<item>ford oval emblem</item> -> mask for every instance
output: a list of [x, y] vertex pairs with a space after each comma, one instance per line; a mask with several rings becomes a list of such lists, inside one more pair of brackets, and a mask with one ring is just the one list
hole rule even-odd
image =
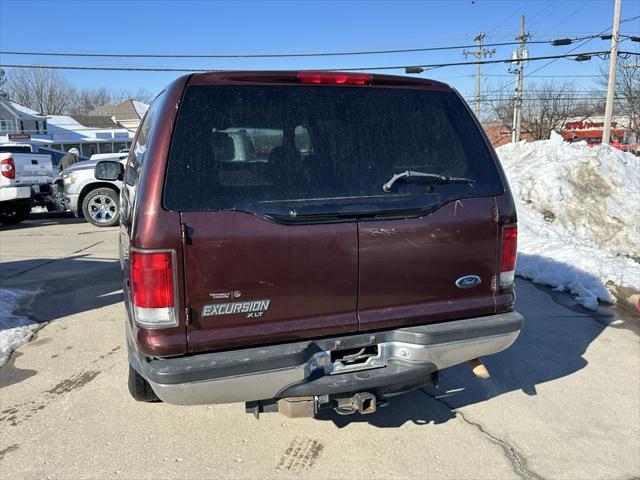
[[458, 288], [463, 289], [467, 289], [475, 287], [481, 283], [481, 278], [476, 275], [467, 275], [457, 279], [455, 283]]

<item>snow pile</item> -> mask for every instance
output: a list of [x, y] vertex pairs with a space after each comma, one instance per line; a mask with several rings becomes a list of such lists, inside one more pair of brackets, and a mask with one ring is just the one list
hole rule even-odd
[[20, 346], [29, 341], [33, 333], [38, 327], [38, 322], [33, 321], [25, 317], [13, 314], [19, 307], [19, 300], [25, 296], [22, 292], [0, 288], [0, 366], [4, 365], [8, 360], [12, 352]]
[[517, 273], [538, 283], [550, 285], [559, 290], [567, 290], [576, 296], [576, 301], [587, 308], [597, 309], [598, 300], [614, 303], [615, 299], [606, 287], [607, 283], [640, 289], [640, 158], [607, 146], [590, 148], [584, 142], [569, 144], [553, 131], [551, 139], [543, 141], [511, 143], [497, 149], [517, 204], [519, 221], [519, 252]]

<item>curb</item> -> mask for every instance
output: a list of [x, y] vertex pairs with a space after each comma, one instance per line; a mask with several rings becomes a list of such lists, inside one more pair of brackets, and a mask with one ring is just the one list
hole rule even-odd
[[617, 304], [629, 312], [639, 317], [640, 317], [640, 292], [631, 288], [625, 287], [620, 287], [613, 284], [606, 285], [617, 300]]

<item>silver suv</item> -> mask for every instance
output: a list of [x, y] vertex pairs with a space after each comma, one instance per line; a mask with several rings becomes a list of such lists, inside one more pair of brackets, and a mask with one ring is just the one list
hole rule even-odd
[[99, 154], [92, 155], [91, 159], [73, 164], [62, 172], [57, 183], [63, 194], [63, 201], [66, 207], [77, 217], [82, 213], [86, 220], [97, 227], [105, 227], [117, 225], [119, 221], [120, 206], [119, 197], [122, 181], [104, 181], [95, 179], [94, 168], [98, 161], [108, 160], [117, 161], [125, 165], [128, 153], [123, 153]]

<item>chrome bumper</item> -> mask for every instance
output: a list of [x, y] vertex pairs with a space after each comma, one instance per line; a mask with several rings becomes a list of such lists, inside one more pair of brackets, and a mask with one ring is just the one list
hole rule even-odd
[[[396, 385], [417, 384], [433, 372], [479, 357], [499, 352], [509, 347], [517, 338], [523, 323], [522, 317], [514, 311], [509, 313], [402, 329], [269, 347], [200, 355], [175, 359], [153, 360], [137, 357], [130, 352], [130, 362], [139, 373], [146, 378], [159, 398], [168, 403], [183, 405], [230, 403], [308, 395], [329, 395], [349, 392], [370, 391]], [[376, 345], [378, 353], [360, 364], [346, 366], [340, 362], [331, 362], [331, 347], [349, 348]], [[299, 361], [284, 365], [288, 358]], [[222, 364], [214, 358], [224, 359]]]

